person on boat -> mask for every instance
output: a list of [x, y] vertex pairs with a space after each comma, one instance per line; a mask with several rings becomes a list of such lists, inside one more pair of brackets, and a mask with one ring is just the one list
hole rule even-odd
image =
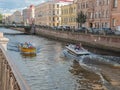
[[79, 50], [83, 48], [82, 47], [81, 42], [80, 44], [76, 44], [75, 49], [75, 50]]
[[28, 48], [28, 43], [26, 41], [23, 45], [24, 48]]
[[29, 42], [28, 46], [29, 48], [33, 48], [34, 46]]

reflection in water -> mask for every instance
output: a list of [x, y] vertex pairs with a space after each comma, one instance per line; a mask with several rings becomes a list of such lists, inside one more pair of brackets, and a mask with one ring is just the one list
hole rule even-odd
[[[35, 57], [22, 57], [19, 52], [8, 50], [8, 53], [11, 57], [13, 61], [17, 66], [21, 73], [27, 81], [30, 86], [32, 90], [78, 90], [82, 89], [87, 90], [95, 90], [95, 88], [102, 88], [101, 85], [102, 83], [100, 77], [99, 79], [99, 75], [93, 73], [94, 70], [93, 67], [95, 68], [97, 64], [100, 65], [102, 65], [96, 61], [115, 61], [119, 62], [120, 58], [118, 57], [113, 56], [99, 55], [94, 54], [92, 55], [80, 57], [76, 57], [68, 54], [67, 52], [62, 53], [60, 52], [64, 51], [64, 43], [50, 40], [45, 38], [35, 36], [31, 35], [21, 35], [23, 36], [17, 35], [13, 35], [15, 36], [10, 35], [6, 35], [6, 37], [10, 39], [9, 43], [12, 42], [30, 42], [34, 43], [36, 47], [40, 47], [40, 53]], [[87, 66], [91, 66], [91, 68], [90, 69], [83, 66], [82, 64], [84, 64]], [[4, 29], [7, 30], [5, 31], [12, 32], [12, 31], [8, 29]], [[87, 69], [88, 69], [88, 71], [84, 70]], [[2, 29], [0, 29], [0, 30], [4, 30]]]

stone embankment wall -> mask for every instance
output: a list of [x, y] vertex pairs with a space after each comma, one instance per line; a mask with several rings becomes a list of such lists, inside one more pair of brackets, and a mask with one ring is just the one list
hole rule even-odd
[[76, 43], [81, 42], [84, 44], [82, 45], [86, 45], [91, 47], [103, 49], [117, 52], [120, 52], [120, 36], [113, 36], [97, 35], [87, 34], [83, 34], [72, 32], [63, 31], [51, 30], [46, 30], [38, 28], [37, 27], [35, 31], [37, 35], [39, 35], [54, 39], [60, 40], [68, 42]]
[[25, 29], [23, 28], [19, 28], [11, 27], [11, 29], [20, 31], [25, 32]]

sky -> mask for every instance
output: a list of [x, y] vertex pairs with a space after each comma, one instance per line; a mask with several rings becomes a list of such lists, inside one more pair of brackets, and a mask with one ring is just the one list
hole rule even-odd
[[8, 13], [12, 13], [17, 10], [21, 10], [20, 11], [24, 9], [25, 8], [26, 8], [30, 5], [32, 4], [35, 5], [39, 4], [43, 2], [45, 2], [45, 0], [0, 0], [0, 12], [1, 14]]

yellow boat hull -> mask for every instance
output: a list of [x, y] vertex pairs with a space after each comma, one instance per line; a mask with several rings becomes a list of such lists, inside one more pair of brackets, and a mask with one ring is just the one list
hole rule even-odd
[[30, 54], [32, 53], [36, 53], [36, 48], [27, 48], [21, 47], [20, 49], [21, 53]]

